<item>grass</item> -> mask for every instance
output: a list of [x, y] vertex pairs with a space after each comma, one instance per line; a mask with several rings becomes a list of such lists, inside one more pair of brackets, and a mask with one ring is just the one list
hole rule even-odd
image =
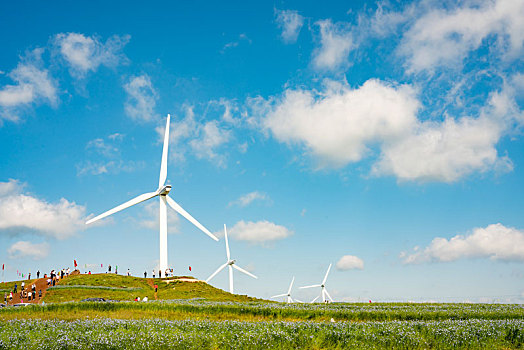
[[335, 303], [326, 305], [322, 304], [296, 304], [290, 305], [277, 303], [255, 302], [224, 302], [208, 301], [200, 299], [188, 299], [163, 302], [79, 303], [59, 303], [35, 306], [24, 308], [8, 308], [0, 311], [0, 320], [37, 318], [46, 319], [58, 319], [69, 320], [83, 318], [95, 318], [106, 317], [122, 319], [138, 319], [157, 318], [169, 320], [182, 320], [186, 319], [207, 320], [268, 321], [308, 321], [325, 322], [330, 320], [351, 322], [390, 321], [436, 321], [482, 319], [487, 320], [524, 320], [524, 309], [523, 305], [453, 304], [402, 304], [398, 303], [366, 304]]
[[[59, 285], [48, 289], [43, 301], [47, 303], [78, 301], [88, 298], [99, 297], [110, 300], [131, 301], [138, 297], [142, 299], [146, 297], [150, 300], [155, 300], [153, 286], [158, 284], [158, 289], [157, 298], [161, 300], [202, 298], [207, 300], [222, 301], [252, 301], [256, 299], [245, 296], [231, 294], [211, 286], [203, 282], [190, 282], [178, 281], [178, 277], [163, 279], [142, 278], [118, 275], [114, 274], [96, 274], [88, 275], [87, 274], [70, 276], [60, 281]], [[194, 279], [191, 277], [183, 277], [186, 279]]]
[[182, 321], [142, 320], [86, 319], [69, 322], [53, 320], [48, 321], [20, 320], [0, 323], [0, 349], [7, 349], [67, 349], [93, 348], [98, 349], [162, 349], [166, 348], [189, 349], [346, 349], [354, 348], [365, 349], [517, 349], [524, 347], [524, 320], [450, 320], [441, 322], [431, 321], [400, 321], [351, 323], [347, 322], [333, 323], [303, 322], [248, 322], [226, 321], [221, 322], [186, 320]]

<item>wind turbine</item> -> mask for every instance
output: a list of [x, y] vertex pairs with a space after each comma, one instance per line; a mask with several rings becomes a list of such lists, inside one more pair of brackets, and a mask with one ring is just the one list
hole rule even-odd
[[321, 295], [318, 296], [314, 299], [313, 299], [311, 303], [314, 303], [320, 296], [322, 297], [322, 301], [325, 302], [326, 300], [326, 295], [332, 303], [333, 301], [333, 300], [325, 287], [325, 285], [329, 272], [331, 268], [332, 264], [330, 264], [323, 280], [321, 284], [301, 287], [298, 288], [302, 289], [309, 288], [321, 287]]
[[225, 239], [226, 248], [227, 262], [222, 265], [211, 275], [206, 279], [206, 284], [217, 274], [227, 266], [228, 266], [229, 270], [229, 281], [230, 293], [232, 294], [234, 293], [233, 282], [233, 268], [256, 279], [258, 278], [254, 275], [236, 265], [236, 260], [230, 259], [230, 252], [228, 242], [226, 225], [224, 223], [224, 227]]
[[167, 229], [167, 203], [173, 209], [210, 237], [216, 241], [219, 239], [215, 236], [195, 219], [178, 204], [172, 199], [168, 195], [172, 187], [171, 185], [165, 185], [167, 177], [167, 162], [169, 135], [170, 116], [168, 113], [165, 131], [158, 190], [142, 194], [120, 205], [97, 216], [87, 221], [86, 224], [90, 224], [101, 219], [125, 209], [134, 205], [150, 199], [157, 196], [159, 197], [159, 217], [160, 227], [159, 231], [160, 241], [160, 254], [159, 265], [160, 271], [165, 271], [168, 267]]
[[293, 278], [290, 285], [287, 293], [283, 294], [276, 295], [271, 297], [271, 298], [286, 297], [287, 295], [287, 303], [292, 303], [296, 301], [297, 302], [301, 302], [301, 301], [297, 299], [293, 300], [291, 296], [291, 291], [294, 281], [295, 277], [293, 277]]

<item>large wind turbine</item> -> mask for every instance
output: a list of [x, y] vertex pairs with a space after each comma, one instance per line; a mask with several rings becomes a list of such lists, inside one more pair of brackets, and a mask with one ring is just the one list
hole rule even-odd
[[309, 288], [321, 287], [321, 295], [317, 296], [312, 302], [313, 304], [320, 296], [322, 297], [322, 301], [325, 302], [326, 300], [326, 295], [333, 303], [333, 300], [325, 287], [325, 284], [332, 265], [333, 264], [330, 264], [323, 280], [321, 284], [301, 287], [298, 288], [302, 289]]
[[219, 239], [215, 236], [195, 219], [178, 204], [172, 199], [168, 195], [172, 187], [171, 185], [165, 185], [167, 177], [167, 161], [169, 137], [170, 116], [168, 113], [167, 118], [164, 140], [158, 189], [156, 191], [142, 194], [120, 205], [97, 216], [87, 221], [86, 224], [92, 223], [127, 208], [152, 198], [158, 196], [160, 205], [159, 212], [160, 230], [159, 228], [160, 244], [160, 254], [159, 265], [160, 271], [165, 271], [168, 267], [167, 229], [167, 203], [173, 209], [193, 224], [210, 237], [216, 241]]
[[292, 303], [296, 301], [297, 302], [301, 302], [301, 301], [297, 299], [293, 300], [291, 296], [291, 292], [295, 277], [293, 277], [287, 293], [283, 294], [276, 295], [271, 297], [271, 298], [286, 297], [287, 297], [287, 303]]
[[224, 227], [225, 239], [226, 248], [227, 262], [222, 265], [211, 275], [207, 278], [206, 283], [208, 282], [217, 274], [227, 266], [228, 266], [229, 270], [229, 279], [230, 293], [232, 294], [234, 293], [233, 282], [233, 268], [256, 279], [258, 278], [254, 275], [236, 265], [236, 260], [230, 259], [230, 252], [228, 242], [226, 225], [224, 223]]

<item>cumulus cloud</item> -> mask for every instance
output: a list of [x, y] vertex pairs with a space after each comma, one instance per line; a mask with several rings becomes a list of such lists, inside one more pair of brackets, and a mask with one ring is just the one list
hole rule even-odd
[[[250, 243], [263, 245], [267, 243], [286, 238], [292, 235], [293, 232], [285, 227], [268, 221], [248, 222], [241, 220], [232, 227], [228, 229], [228, 237], [238, 240], [248, 241]], [[222, 231], [216, 234], [224, 236]]]
[[463, 116], [453, 117], [445, 113], [442, 120], [420, 120], [417, 116], [422, 109], [415, 89], [409, 85], [396, 85], [373, 79], [367, 81], [361, 87], [351, 88], [345, 83], [337, 83], [326, 79], [324, 91], [297, 89], [288, 89], [279, 97], [266, 100], [258, 108], [265, 116], [259, 120], [263, 129], [270, 132], [280, 142], [301, 147], [316, 160], [318, 168], [332, 167], [336, 168], [368, 158], [375, 158], [370, 173], [376, 176], [394, 176], [403, 181], [429, 181], [454, 182], [476, 172], [494, 171], [500, 173], [513, 170], [513, 164], [509, 158], [498, 154], [497, 145], [502, 137], [510, 133], [513, 128], [524, 123], [524, 113], [516, 102], [522, 77], [517, 74], [508, 79], [502, 89], [491, 94], [486, 105], [480, 108], [476, 116]]
[[152, 121], [156, 116], [154, 111], [158, 97], [156, 91], [153, 87], [150, 79], [148, 75], [145, 74], [140, 76], [132, 77], [129, 82], [124, 85], [124, 88], [128, 96], [124, 106], [126, 114], [134, 120], [143, 121]]
[[301, 29], [303, 25], [304, 19], [297, 11], [293, 10], [275, 10], [276, 20], [278, 26], [282, 31], [281, 35], [282, 39], [285, 43], [294, 43], [297, 39]]
[[344, 255], [344, 256], [340, 258], [336, 265], [336, 268], [341, 271], [344, 271], [353, 269], [357, 269], [362, 270], [364, 267], [364, 261], [358, 257], [357, 256], [349, 255]]
[[270, 196], [265, 193], [257, 191], [252, 191], [254, 192], [251, 192], [241, 196], [236, 200], [229, 203], [229, 206], [237, 205], [241, 207], [245, 207], [249, 205], [253, 202], [258, 200], [259, 201], [271, 201]]
[[103, 43], [97, 36], [88, 36], [78, 33], [62, 33], [55, 36], [54, 42], [59, 52], [69, 65], [71, 74], [78, 78], [84, 77], [90, 71], [94, 72], [101, 66], [114, 67], [124, 62], [128, 62], [126, 56], [121, 52], [124, 46], [129, 42], [130, 38], [128, 35], [124, 36], [112, 36]]
[[63, 198], [56, 203], [50, 203], [27, 194], [23, 193], [23, 185], [16, 180], [10, 180], [7, 182], [0, 182], [0, 230], [12, 234], [16, 234], [28, 231], [41, 235], [61, 239], [65, 239], [72, 236], [84, 227], [85, 216], [85, 207], [69, 201]]
[[49, 254], [50, 249], [49, 245], [45, 242], [37, 244], [26, 241], [18, 241], [12, 245], [7, 251], [10, 259], [16, 259], [31, 258], [34, 260], [38, 260], [46, 258]]
[[54, 107], [58, 102], [57, 82], [50, 76], [48, 70], [42, 68], [41, 56], [43, 49], [36, 49], [27, 56], [23, 58], [16, 68], [7, 75], [16, 83], [13, 85], [6, 85], [0, 89], [0, 119], [6, 119], [12, 121], [18, 121], [21, 108], [26, 107], [34, 103], [47, 103]]
[[[175, 146], [171, 148], [170, 157], [181, 161], [185, 159], [186, 153], [191, 152], [199, 159], [205, 159], [220, 167], [226, 167], [226, 163], [227, 159], [226, 154], [222, 152], [222, 148], [233, 139], [232, 131], [227, 128], [227, 124], [232, 122], [222, 115], [222, 120], [199, 121], [196, 117], [192, 106], [185, 106], [185, 114], [183, 118], [173, 117], [171, 122], [169, 139], [170, 145]], [[163, 140], [165, 130], [165, 126], [161, 125], [156, 128], [159, 140]], [[223, 104], [213, 100], [210, 104], [214, 106]], [[224, 113], [229, 113], [227, 107]]]
[[431, 9], [421, 16], [415, 22], [404, 35], [401, 44], [398, 49], [399, 54], [406, 58], [406, 67], [408, 72], [415, 73], [424, 70], [432, 71], [439, 66], [455, 66], [460, 64], [470, 51], [478, 49], [489, 37], [495, 35], [497, 39], [494, 49], [503, 55], [514, 56], [522, 51], [524, 40], [524, 23], [522, 19], [524, 15], [524, 1], [496, 0], [479, 3], [466, 1], [462, 6], [458, 6], [452, 9]]
[[352, 89], [345, 85], [332, 85], [322, 92], [287, 89], [263, 121], [264, 127], [271, 131], [276, 140], [290, 144], [302, 144], [318, 161], [320, 166], [340, 167], [352, 162], [357, 162], [369, 154], [371, 145], [387, 140], [397, 139], [409, 132], [417, 122], [416, 113], [420, 105], [413, 88], [406, 85], [395, 86], [378, 80], [369, 80], [358, 88]]
[[202, 158], [210, 160], [214, 162], [221, 167], [225, 167], [225, 160], [224, 156], [216, 152], [216, 149], [228, 142], [231, 137], [231, 131], [221, 128], [216, 120], [205, 122], [201, 127], [200, 136], [190, 141], [190, 145], [198, 158]]
[[402, 139], [384, 146], [379, 160], [372, 169], [372, 173], [376, 175], [394, 175], [401, 180], [438, 181], [453, 182], [475, 171], [483, 172], [494, 169], [502, 171], [512, 170], [512, 162], [506, 157], [499, 157], [495, 146], [498, 142], [503, 130], [500, 124], [487, 118], [463, 118], [456, 121], [451, 118], [447, 118], [441, 123], [429, 122], [421, 123], [412, 134], [407, 135]]
[[335, 69], [348, 64], [348, 56], [350, 52], [355, 46], [351, 32], [343, 23], [334, 24], [328, 18], [327, 20], [317, 21], [315, 24], [320, 28], [320, 46], [313, 52], [313, 64], [318, 69], [334, 70]]
[[89, 175], [115, 174], [122, 173], [129, 173], [145, 167], [145, 163], [141, 161], [107, 160], [109, 161], [93, 161], [87, 160], [76, 165], [77, 174], [78, 176]]
[[[144, 209], [140, 215], [138, 222], [140, 226], [147, 228], [151, 230], [158, 231], [159, 229], [159, 202], [157, 198], [152, 199], [145, 204], [143, 204]], [[178, 214], [168, 206], [167, 209], [168, 234], [174, 234], [179, 233], [180, 222]]]
[[458, 235], [449, 239], [438, 237], [433, 240], [430, 245], [423, 249], [415, 247], [412, 253], [402, 252], [399, 256], [405, 264], [414, 264], [428, 262], [449, 262], [458, 260], [464, 258], [489, 258], [493, 260], [512, 261], [524, 261], [524, 231], [502, 225], [499, 223], [482, 228], [475, 228], [471, 234], [467, 235]]

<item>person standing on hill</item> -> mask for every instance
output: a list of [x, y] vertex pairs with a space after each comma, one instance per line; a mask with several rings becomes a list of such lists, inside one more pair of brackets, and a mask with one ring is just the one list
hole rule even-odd
[[144, 278], [147, 278], [147, 271], [145, 271], [144, 274]]
[[108, 273], [111, 273], [111, 265], [109, 265], [108, 268]]
[[156, 273], [154, 269], [152, 272], [153, 278], [155, 278]]
[[23, 292], [25, 288], [25, 284], [24, 280], [21, 284], [21, 289]]
[[128, 267], [127, 272], [127, 276], [130, 276], [130, 270]]
[[32, 279], [31, 278], [31, 272], [29, 272], [28, 276], [28, 280]]
[[159, 274], [159, 278], [163, 278], [161, 277], [162, 275], [160, 268], [158, 272]]
[[16, 293], [17, 293], [17, 284], [15, 283], [13, 292]]
[[42, 291], [40, 288], [38, 295], [39, 295], [39, 299], [43, 298], [42, 297]]
[[7, 292], [5, 292], [4, 295], [4, 303], [7, 304]]
[[39, 269], [37, 272], [37, 279], [39, 279], [40, 273]]

